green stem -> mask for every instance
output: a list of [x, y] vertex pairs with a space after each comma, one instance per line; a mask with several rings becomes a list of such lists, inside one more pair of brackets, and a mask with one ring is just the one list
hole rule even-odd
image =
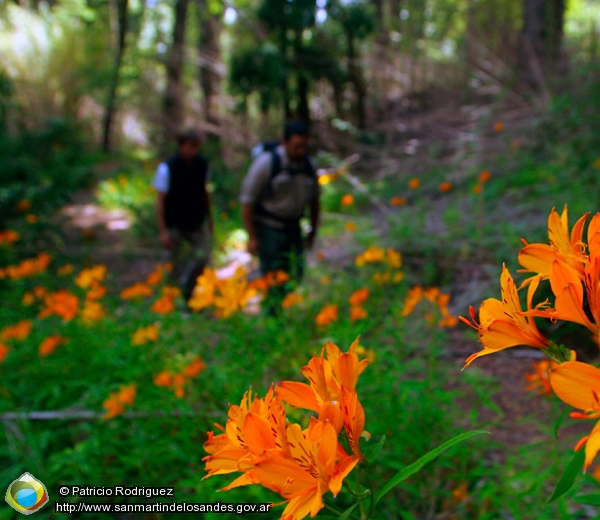
[[324, 502], [324, 508], [329, 510], [337, 514], [338, 516], [342, 514], [342, 511], [341, 511], [334, 507], [329, 505], [328, 504]]
[[[365, 513], [364, 504], [363, 506], [363, 502], [359, 497], [358, 501], [360, 512], [360, 516], [361, 520], [366, 520]], [[360, 491], [361, 487], [359, 471], [358, 468], [355, 472], [356, 488], [358, 493]]]

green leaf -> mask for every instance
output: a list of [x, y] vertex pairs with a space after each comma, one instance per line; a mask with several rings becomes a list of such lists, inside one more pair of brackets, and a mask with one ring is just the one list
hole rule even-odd
[[386, 436], [384, 434], [379, 441], [375, 444], [371, 445], [361, 446], [361, 450], [369, 463], [373, 462], [378, 456], [385, 444], [386, 440]]
[[573, 498], [573, 500], [580, 504], [587, 505], [596, 506], [600, 506], [600, 493], [594, 493], [592, 494], [580, 495]]
[[422, 469], [425, 465], [433, 460], [443, 452], [452, 446], [475, 435], [490, 433], [484, 430], [475, 430], [460, 434], [447, 441], [441, 445], [425, 454], [416, 461], [402, 469], [393, 477], [388, 481], [375, 497], [375, 506], [381, 499], [381, 498], [397, 485]]
[[562, 424], [570, 409], [568, 406], [561, 414], [554, 426], [554, 434], [556, 439], [558, 440], [558, 432]]
[[351, 514], [358, 504], [358, 502], [354, 504], [346, 510], [339, 516], [338, 520], [347, 520], [349, 519]]
[[576, 479], [577, 475], [581, 473], [585, 457], [585, 449], [580, 449], [574, 456], [569, 463], [558, 482], [551, 496], [548, 501], [549, 504], [554, 501], [567, 492], [573, 485]]

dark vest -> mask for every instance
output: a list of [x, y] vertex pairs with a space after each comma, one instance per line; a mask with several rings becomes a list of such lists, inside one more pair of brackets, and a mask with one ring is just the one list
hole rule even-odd
[[168, 228], [176, 228], [182, 231], [195, 231], [201, 226], [207, 215], [208, 209], [206, 205], [206, 181], [208, 166], [207, 160], [199, 156], [194, 157], [188, 164], [177, 155], [167, 161], [170, 176], [169, 189], [165, 196], [164, 204], [165, 218], [165, 223]]

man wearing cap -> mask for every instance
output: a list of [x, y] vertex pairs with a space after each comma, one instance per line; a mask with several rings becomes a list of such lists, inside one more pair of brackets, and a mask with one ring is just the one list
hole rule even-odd
[[201, 274], [208, 262], [210, 254], [209, 237], [213, 232], [210, 197], [206, 187], [210, 179], [210, 173], [207, 160], [198, 154], [201, 140], [199, 133], [193, 130], [188, 130], [177, 137], [178, 151], [176, 155], [158, 166], [153, 184], [157, 191], [157, 199], [156, 210], [160, 241], [163, 247], [169, 250], [173, 266], [172, 277], [181, 288], [185, 298], [189, 299], [193, 290], [197, 276]]
[[[319, 221], [319, 187], [314, 166], [308, 155], [308, 146], [309, 136], [308, 127], [303, 122], [295, 121], [285, 125], [283, 142], [271, 151], [267, 151], [258, 156], [250, 168], [243, 182], [240, 199], [244, 224], [249, 236], [248, 251], [259, 256], [260, 268], [263, 275], [273, 271], [283, 270], [289, 274], [293, 282], [298, 282], [302, 276], [304, 265], [304, 246], [311, 247], [315, 238]], [[292, 286], [270, 288], [265, 307], [268, 314], [272, 315], [277, 314], [282, 299]], [[300, 221], [307, 207], [311, 210], [309, 214], [311, 227], [305, 240], [302, 236]]]

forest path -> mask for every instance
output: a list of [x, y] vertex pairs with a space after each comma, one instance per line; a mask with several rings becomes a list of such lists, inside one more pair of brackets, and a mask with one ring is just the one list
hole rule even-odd
[[[145, 241], [134, 238], [129, 231], [131, 223], [126, 212], [104, 210], [97, 201], [96, 186], [79, 192], [62, 211], [61, 227], [66, 238], [67, 251], [91, 264], [104, 263], [112, 275], [112, 283], [121, 288], [144, 279], [155, 267], [157, 263], [166, 261], [168, 256], [159, 246], [158, 240]], [[510, 446], [518, 446], [529, 443], [549, 441], [548, 432], [552, 408], [550, 400], [526, 393], [525, 374], [532, 371], [532, 362], [545, 357], [533, 349], [515, 348], [477, 360], [467, 371], [475, 377], [495, 381], [499, 391], [490, 397], [487, 405], [481, 405], [476, 411], [479, 422], [492, 431], [492, 440]], [[373, 156], [372, 150], [366, 150], [364, 163], [359, 170], [370, 171], [373, 179], [384, 179], [396, 172], [412, 172], [433, 141], [442, 137], [441, 147], [448, 149], [445, 163], [453, 165], [452, 182], [464, 182], [464, 173], [473, 161], [483, 162], [483, 158], [493, 154], [498, 146], [498, 136], [490, 135], [488, 140], [478, 138], [480, 125], [476, 119], [482, 115], [474, 110], [472, 114], [432, 114], [430, 118], [413, 118], [412, 123], [405, 123], [417, 136], [420, 131], [425, 136], [419, 140], [398, 138], [396, 145], [387, 147], [388, 156]], [[458, 275], [452, 286], [451, 313], [467, 315], [469, 304], [477, 307], [482, 298], [500, 295], [496, 276], [493, 284], [497, 292], [488, 293], [491, 282], [490, 271], [476, 259], [461, 264], [457, 270]], [[468, 356], [481, 348], [479, 343], [465, 337], [465, 327], [460, 323], [451, 333], [448, 347], [443, 354], [443, 359], [455, 366], [457, 375], [452, 387], [469, 386], [461, 380], [460, 369]], [[330, 265], [342, 267], [352, 264], [355, 252], [345, 236], [321, 237], [316, 247], [308, 256], [309, 267], [317, 262], [315, 252], [321, 251]], [[443, 198], [433, 194], [425, 221], [429, 223], [424, 233], [430, 238], [444, 232], [444, 228], [435, 223], [447, 204]], [[235, 250], [220, 267], [225, 276], [239, 265], [255, 269], [256, 263], [244, 251]], [[362, 218], [370, 219], [373, 227], [385, 238], [386, 228], [379, 209], [374, 205]], [[112, 162], [97, 166], [95, 174], [98, 181], [110, 176], [120, 164]], [[465, 402], [456, 404], [464, 409], [465, 415], [473, 413], [473, 403]], [[531, 115], [513, 112], [514, 121], [526, 120]], [[568, 432], [585, 431], [582, 425], [568, 426]], [[398, 217], [411, 219], [411, 214], [399, 208]], [[504, 455], [501, 450], [490, 453], [500, 461]], [[408, 256], [406, 260], [408, 264], [416, 260]], [[330, 214], [329, 218], [345, 218]], [[390, 153], [392, 149], [402, 153]], [[397, 248], [402, 251], [402, 243]]]

